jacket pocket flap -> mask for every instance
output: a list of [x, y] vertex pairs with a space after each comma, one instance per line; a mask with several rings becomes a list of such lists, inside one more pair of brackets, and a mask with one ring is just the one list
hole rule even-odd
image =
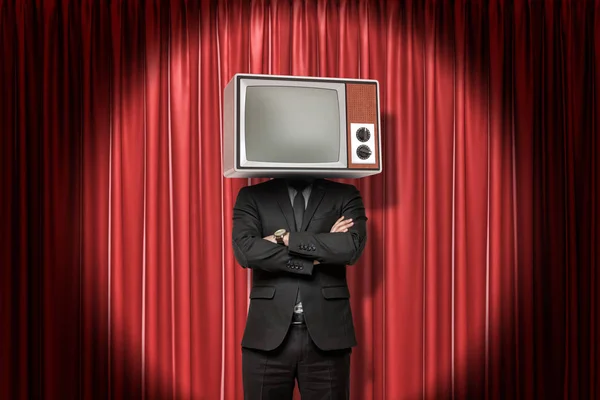
[[260, 298], [267, 299], [271, 299], [274, 297], [275, 291], [275, 287], [273, 286], [256, 286], [251, 289], [250, 296], [251, 299]]
[[323, 287], [322, 290], [323, 295], [326, 299], [345, 298], [349, 298], [350, 296], [349, 290], [347, 286], [337, 286], [333, 287]]

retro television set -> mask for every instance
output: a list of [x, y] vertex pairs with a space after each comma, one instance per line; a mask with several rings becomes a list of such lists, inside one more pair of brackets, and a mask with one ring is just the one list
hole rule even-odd
[[227, 177], [287, 177], [302, 176], [340, 178], [359, 178], [382, 172], [380, 129], [379, 85], [376, 80], [305, 77], [245, 74], [236, 74], [224, 89], [222, 150], [223, 174]]

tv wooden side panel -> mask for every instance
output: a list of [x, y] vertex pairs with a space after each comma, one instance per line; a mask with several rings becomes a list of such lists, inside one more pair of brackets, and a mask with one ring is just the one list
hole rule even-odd
[[[375, 83], [346, 83], [347, 130], [348, 146], [347, 150], [348, 164], [348, 169], [378, 169], [380, 164], [379, 155], [379, 130], [377, 114], [378, 107], [377, 102], [377, 89]], [[375, 125], [375, 132], [373, 132], [375, 143], [374, 141], [375, 148], [371, 149], [375, 155], [375, 164], [360, 164], [352, 162], [352, 150], [350, 144], [353, 141], [351, 127], [351, 123], [370, 123]]]

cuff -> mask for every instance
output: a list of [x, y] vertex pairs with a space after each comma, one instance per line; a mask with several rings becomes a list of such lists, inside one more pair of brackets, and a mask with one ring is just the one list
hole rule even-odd
[[308, 260], [303, 258], [295, 257], [292, 256], [286, 263], [286, 267], [290, 272], [303, 275], [312, 275], [314, 265], [312, 260]]
[[304, 235], [301, 233], [296, 232], [289, 235], [288, 250], [290, 253], [295, 254], [300, 256], [311, 257], [316, 260], [316, 252], [317, 248], [312, 235]]

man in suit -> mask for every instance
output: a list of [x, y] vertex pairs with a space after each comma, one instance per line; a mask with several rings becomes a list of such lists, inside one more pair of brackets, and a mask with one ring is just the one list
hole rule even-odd
[[241, 188], [233, 212], [233, 247], [235, 256], [241, 266], [253, 269], [253, 280], [246, 326], [242, 342], [243, 383], [245, 398], [250, 400], [269, 399], [283, 400], [292, 398], [296, 379], [303, 400], [320, 399], [349, 399], [350, 351], [356, 342], [346, 278], [346, 266], [354, 264], [361, 255], [366, 243], [366, 215], [360, 193], [354, 186], [321, 179], [274, 179], [257, 185]]

